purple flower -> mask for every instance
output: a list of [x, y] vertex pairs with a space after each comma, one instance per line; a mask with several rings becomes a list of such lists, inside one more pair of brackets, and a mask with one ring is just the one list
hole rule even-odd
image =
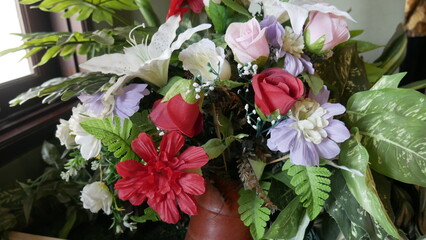
[[350, 134], [343, 122], [333, 119], [333, 116], [341, 114], [345, 112], [345, 107], [337, 103], [328, 103], [329, 92], [325, 86], [316, 96], [311, 91], [308, 98], [296, 102], [289, 113], [289, 118], [281, 122], [269, 132], [270, 137], [267, 142], [268, 147], [273, 151], [290, 152], [290, 161], [295, 164], [309, 166], [319, 165], [319, 158], [331, 159], [335, 157], [340, 153], [340, 149], [337, 143], [341, 143], [349, 138]]
[[260, 23], [260, 25], [262, 29], [266, 29], [265, 33], [269, 43], [273, 48], [280, 49], [282, 48], [283, 41], [283, 37], [285, 33], [285, 31], [282, 25], [277, 21], [275, 17], [271, 16], [266, 16]]
[[310, 74], [314, 74], [314, 69], [309, 57], [303, 54], [303, 36], [295, 34], [291, 28], [287, 27], [284, 29], [282, 25], [277, 21], [275, 17], [271, 16], [266, 16], [260, 23], [261, 28], [264, 29], [270, 46], [275, 49], [277, 59], [280, 58], [285, 57], [284, 71], [285, 70], [295, 76], [297, 76], [304, 71], [306, 71]]
[[[118, 93], [114, 95], [114, 105], [113, 114], [119, 116], [121, 119], [128, 118], [132, 115], [139, 110], [139, 104], [141, 99], [145, 96], [149, 94], [149, 90], [147, 88], [148, 84], [130, 84], [125, 87]], [[92, 95], [86, 94], [82, 94], [78, 97], [84, 105], [87, 110], [96, 115], [102, 114], [104, 108], [104, 104], [102, 101], [102, 97], [105, 93], [98, 93]]]

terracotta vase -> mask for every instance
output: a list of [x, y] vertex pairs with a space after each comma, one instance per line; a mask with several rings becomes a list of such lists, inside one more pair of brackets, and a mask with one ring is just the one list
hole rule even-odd
[[206, 185], [206, 193], [201, 196], [197, 197], [198, 209], [198, 214], [191, 217], [185, 240], [225, 240], [229, 239], [236, 240], [251, 240], [252, 238], [248, 227], [246, 227], [240, 219], [240, 216], [238, 212], [238, 200], [239, 196], [238, 191], [238, 183], [228, 180], [218, 179], [213, 182], [208, 182]]

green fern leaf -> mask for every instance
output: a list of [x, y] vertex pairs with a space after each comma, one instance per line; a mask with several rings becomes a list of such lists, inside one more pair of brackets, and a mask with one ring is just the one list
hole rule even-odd
[[103, 120], [99, 119], [94, 119], [85, 121], [80, 123], [83, 129], [94, 136], [98, 139], [101, 140], [103, 145], [107, 146], [109, 151], [113, 153], [116, 158], [121, 158], [121, 161], [133, 159], [134, 160], [140, 159], [136, 155], [131, 148], [131, 141], [136, 138], [137, 132], [132, 129], [132, 123], [129, 119], [125, 119], [122, 121], [119, 117], [115, 116]]
[[239, 192], [240, 196], [238, 201], [239, 205], [238, 211], [240, 214], [240, 218], [243, 222], [245, 226], [249, 226], [252, 237], [256, 240], [262, 238], [265, 232], [266, 225], [270, 218], [271, 210], [263, 206], [264, 200], [257, 195], [255, 191], [241, 189]]
[[328, 198], [331, 190], [330, 185], [330, 180], [331, 172], [327, 168], [321, 167], [312, 167], [297, 165], [292, 164], [289, 160], [283, 165], [283, 170], [287, 170], [287, 174], [292, 177], [290, 184], [295, 187], [295, 192], [300, 198], [300, 202], [303, 203], [303, 207], [307, 208], [307, 212], [310, 219], [313, 220], [320, 212], [325, 202]]
[[53, 12], [65, 12], [62, 16], [66, 18], [69, 18], [76, 15], [76, 20], [83, 21], [92, 16], [93, 21], [98, 23], [104, 21], [111, 25], [113, 24], [113, 18], [114, 18], [125, 23], [125, 21], [119, 16], [116, 13], [117, 10], [136, 10], [139, 8], [135, 5], [133, 0], [64, 0], [21, 0], [21, 4], [33, 4], [38, 3], [38, 8], [44, 11]]

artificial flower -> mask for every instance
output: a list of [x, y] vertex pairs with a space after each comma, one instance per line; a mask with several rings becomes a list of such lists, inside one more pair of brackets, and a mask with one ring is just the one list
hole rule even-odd
[[152, 111], [149, 115], [149, 117], [156, 126], [163, 130], [172, 131], [178, 131], [189, 137], [193, 137], [201, 132], [203, 128], [203, 117], [200, 111], [200, 106], [199, 108], [200, 100], [193, 104], [188, 103], [184, 100], [180, 94], [178, 94], [169, 100], [165, 102], [161, 100], [156, 101], [153, 106]]
[[335, 157], [340, 153], [340, 149], [337, 143], [341, 143], [349, 138], [350, 134], [344, 123], [332, 118], [336, 115], [344, 113], [345, 109], [343, 105], [336, 103], [328, 103], [329, 92], [325, 87], [315, 96], [311, 91], [308, 98], [296, 102], [289, 113], [289, 118], [277, 124], [274, 128], [270, 130], [270, 137], [267, 142], [268, 147], [273, 151], [290, 152], [290, 159], [292, 163], [299, 165], [311, 166], [318, 165], [320, 157], [326, 159], [331, 159]]
[[265, 33], [265, 30], [261, 29], [258, 21], [254, 18], [244, 23], [235, 22], [230, 24], [227, 29], [225, 35], [225, 40], [228, 45], [231, 49], [237, 61], [241, 63], [249, 63], [258, 60], [262, 57], [267, 59], [270, 52], [268, 44]]
[[304, 71], [306, 71], [311, 74], [314, 74], [314, 69], [309, 57], [303, 54], [304, 40], [302, 36], [294, 33], [292, 28], [288, 27], [284, 28], [273, 16], [267, 16], [261, 21], [260, 26], [265, 30], [268, 41], [275, 53], [276, 59], [283, 57], [285, 57], [284, 68], [283, 69], [295, 76], [297, 76]]
[[55, 135], [60, 141], [61, 145], [63, 145], [67, 148], [65, 149], [72, 149], [76, 147], [75, 136], [76, 135], [73, 135], [71, 130], [70, 127], [69, 121], [63, 120], [65, 119], [60, 119], [60, 124], [57, 125], [57, 129]]
[[[182, 17], [185, 12], [186, 12], [190, 9], [195, 13], [199, 13], [203, 10], [204, 6], [203, 0], [171, 0], [168, 13], [167, 18], [178, 14]], [[185, 3], [189, 5], [189, 9], [188, 7], [184, 7]]]
[[[139, 110], [139, 104], [141, 99], [145, 96], [149, 94], [149, 90], [147, 88], [148, 84], [130, 84], [122, 89], [118, 93], [114, 95], [114, 99], [113, 104], [114, 104], [112, 114], [119, 116], [122, 119], [131, 117], [133, 114]], [[102, 115], [105, 107], [102, 101], [102, 97], [104, 93], [91, 94], [93, 95], [86, 94], [82, 94], [78, 97], [83, 104], [87, 111], [96, 115]]]
[[180, 17], [178, 15], [169, 17], [167, 21], [159, 27], [158, 31], [153, 35], [149, 44], [145, 42], [138, 45], [133, 41], [134, 46], [129, 48], [125, 48], [123, 53], [104, 54], [104, 55], [92, 58], [83, 64], [80, 64], [81, 68], [94, 72], [99, 71], [103, 73], [112, 73], [125, 76], [117, 81], [118, 85], [111, 88], [112, 90], [104, 95], [106, 99], [111, 94], [110, 92], [115, 90], [128, 80], [135, 77], [139, 77], [147, 82], [159, 87], [166, 85], [168, 78], [168, 68], [171, 56], [173, 51], [180, 48], [183, 43], [187, 40], [195, 33], [210, 28], [211, 24], [202, 24], [196, 27], [187, 30], [179, 35], [175, 41], [176, 31], [179, 26]]
[[93, 182], [93, 183], [85, 185], [82, 191], [81, 190], [81, 195], [80, 199], [83, 204], [83, 208], [88, 209], [93, 213], [97, 213], [101, 208], [108, 216], [111, 212], [111, 206], [113, 201], [113, 197], [107, 186], [102, 182]]
[[201, 76], [204, 83], [212, 84], [214, 80], [219, 79], [230, 79], [231, 71], [229, 63], [225, 58], [224, 49], [220, 47], [216, 47], [213, 41], [206, 39], [202, 39], [202, 40], [191, 45], [187, 48], [181, 51], [179, 55], [179, 59], [183, 64], [183, 68], [190, 71], [194, 76]]
[[178, 153], [185, 143], [185, 137], [176, 131], [165, 133], [160, 144], [159, 153], [150, 135], [142, 132], [131, 144], [133, 151], [139, 155], [146, 163], [146, 165], [134, 160], [129, 160], [118, 163], [116, 167], [118, 174], [122, 176], [122, 179], [118, 180], [114, 188], [118, 190], [118, 197], [123, 200], [129, 200], [132, 204], [136, 206], [140, 205], [147, 200], [148, 205], [159, 214], [160, 218], [165, 222], [175, 224], [181, 218], [177, 206], [178, 204], [181, 211], [190, 215], [197, 215], [197, 206], [193, 195], [202, 195], [205, 191], [204, 178], [196, 173], [183, 171], [186, 169], [193, 169], [200, 168], [208, 162], [208, 156], [202, 147], [196, 147], [192, 146], [188, 148], [179, 155]]
[[294, 105], [298, 98], [302, 97], [304, 92], [303, 84], [300, 79], [297, 78], [280, 68], [277, 67], [264, 70], [260, 73], [253, 76], [252, 83], [255, 95], [255, 103], [262, 113], [266, 115], [271, 115], [274, 111], [279, 110], [280, 114], [286, 114], [290, 108]]
[[280, 23], [284, 23], [285, 21], [290, 20], [291, 25], [293, 29], [296, 34], [301, 34], [306, 20], [310, 11], [317, 11], [325, 13], [331, 13], [337, 16], [341, 16], [347, 19], [354, 21], [350, 15], [346, 12], [338, 9], [336, 7], [324, 2], [316, 0], [289, 0], [288, 2], [284, 2], [279, 0], [251, 0], [252, 4], [257, 4], [260, 2], [262, 3], [265, 16], [274, 16]]
[[220, 4], [221, 2], [221, 0], [203, 0], [203, 3], [205, 7], [209, 7], [210, 1], [212, 1], [216, 4]]
[[85, 108], [82, 104], [78, 104], [72, 111], [73, 113], [69, 120], [69, 126], [72, 135], [75, 135], [75, 141], [79, 148], [82, 156], [84, 159], [88, 160], [95, 157], [99, 155], [101, 148], [101, 141], [94, 136], [85, 131], [81, 126], [80, 123], [84, 121], [97, 118], [96, 116], [91, 115], [87, 113]]
[[309, 17], [309, 21], [305, 29], [305, 38], [306, 44], [308, 48], [311, 52], [319, 54], [324, 52], [333, 48], [337, 45], [350, 39], [350, 35], [346, 20], [344, 17], [339, 16], [329, 13], [324, 13], [315, 11], [310, 13]]

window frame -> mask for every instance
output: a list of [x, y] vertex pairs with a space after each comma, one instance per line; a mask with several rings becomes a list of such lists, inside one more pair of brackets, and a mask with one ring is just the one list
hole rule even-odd
[[[0, 157], [0, 166], [6, 164], [23, 153], [41, 144], [45, 139], [52, 138], [60, 118], [65, 118], [69, 116], [71, 108], [75, 105], [75, 101], [63, 102], [58, 102], [48, 105], [42, 104], [41, 99], [36, 99], [30, 100], [22, 105], [13, 107], [9, 107], [9, 101], [21, 93], [26, 91], [30, 88], [38, 86], [44, 82], [55, 77], [69, 76], [79, 71], [78, 64], [84, 59], [74, 56], [66, 60], [58, 57], [41, 66], [34, 69], [34, 73], [23, 77], [0, 84]], [[24, 5], [20, 4], [20, 14], [25, 33], [40, 32], [68, 32], [77, 31], [82, 32], [88, 29], [87, 22], [79, 22], [63, 18], [57, 13], [50, 13], [35, 9], [28, 5]], [[40, 61], [44, 51], [31, 57], [30, 61], [32, 65]]]

